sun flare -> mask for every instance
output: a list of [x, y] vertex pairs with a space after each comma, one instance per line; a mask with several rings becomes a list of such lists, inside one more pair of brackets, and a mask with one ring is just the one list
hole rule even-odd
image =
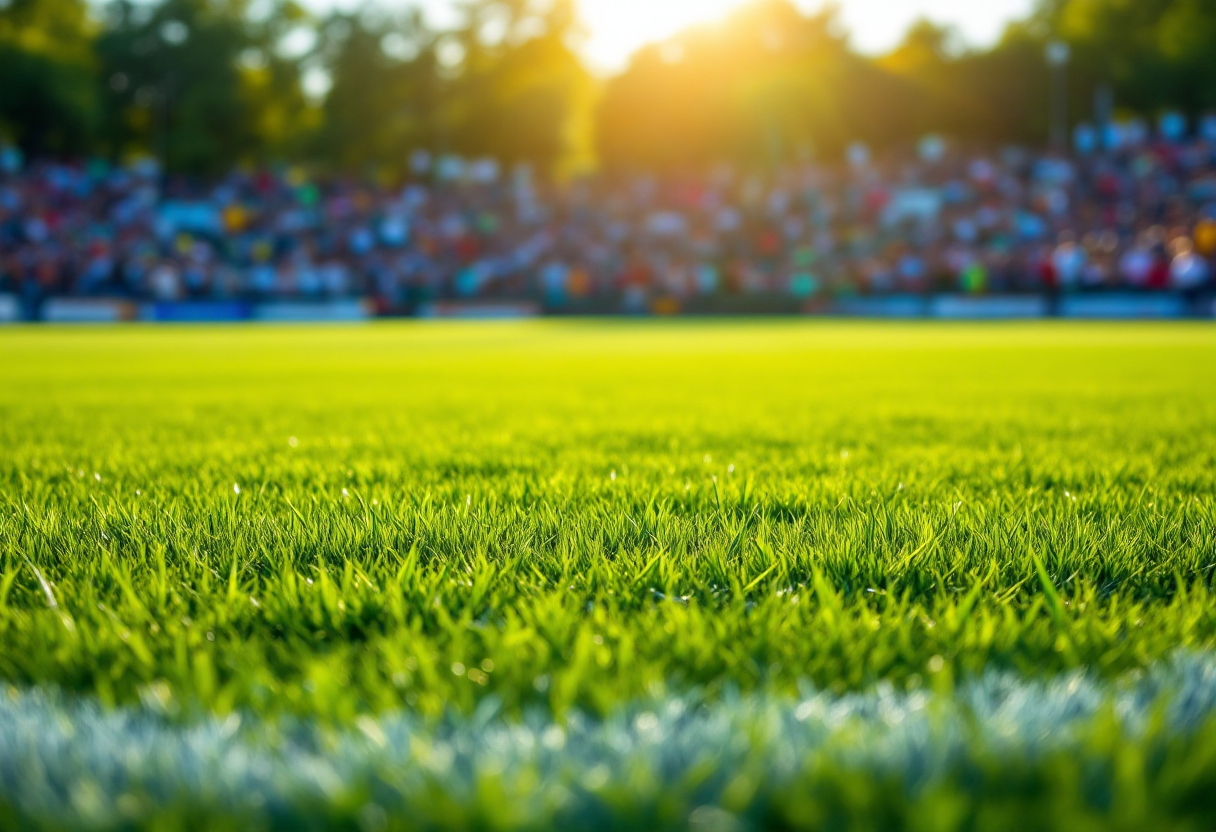
[[[619, 69], [639, 46], [668, 38], [690, 25], [718, 20], [748, 0], [580, 0], [581, 13], [587, 34], [584, 50], [590, 65], [601, 70]], [[910, 23], [921, 16], [956, 26], [968, 42], [985, 43], [996, 39], [1007, 21], [1028, 11], [1032, 0], [986, 0], [982, 3], [971, 0], [843, 0], [839, 3], [840, 17], [858, 48], [868, 52], [882, 51], [896, 44]], [[812, 9], [822, 6], [822, 0], [794, 0], [800, 7]], [[438, 6], [448, 0], [430, 0]]]

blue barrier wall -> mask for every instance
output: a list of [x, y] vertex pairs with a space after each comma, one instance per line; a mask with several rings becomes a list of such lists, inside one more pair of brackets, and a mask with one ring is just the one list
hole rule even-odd
[[[1049, 318], [1127, 320], [1163, 320], [1187, 318], [1216, 318], [1216, 300], [1209, 296], [1190, 298], [1170, 293], [1093, 293], [1053, 297], [1037, 295], [964, 295], [853, 297], [807, 303], [802, 314], [820, 317], [855, 317], [881, 319], [1008, 320]], [[358, 322], [378, 316], [372, 299], [283, 300], [259, 302], [240, 300], [195, 300], [136, 303], [122, 298], [51, 297], [38, 306], [40, 320], [59, 323], [101, 323], [140, 320], [152, 322]], [[557, 307], [544, 309], [533, 301], [504, 301], [431, 302], [413, 310], [416, 317], [526, 318], [544, 314], [645, 314], [649, 308], [626, 309], [623, 303], [607, 299], [590, 309]], [[756, 305], [754, 297], [746, 297], [735, 306], [731, 296], [714, 296], [719, 302], [712, 307], [714, 314], [739, 315], [791, 314], [799, 305], [784, 304]], [[16, 294], [0, 294], [0, 323], [24, 320], [27, 308]], [[700, 313], [699, 308], [676, 303], [672, 312]]]
[[242, 301], [171, 301], [146, 304], [141, 311], [141, 319], [158, 322], [216, 322], [249, 320], [252, 316], [252, 304]]

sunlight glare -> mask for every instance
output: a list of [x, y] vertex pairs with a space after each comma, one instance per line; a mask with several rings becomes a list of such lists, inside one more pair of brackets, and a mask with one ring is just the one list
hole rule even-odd
[[[624, 66], [633, 52], [642, 45], [666, 39], [692, 24], [719, 20], [746, 0], [581, 0], [581, 15], [587, 31], [584, 52], [590, 65], [599, 71], [614, 71]], [[864, 52], [880, 52], [897, 45], [910, 23], [921, 17], [956, 26], [967, 43], [986, 44], [995, 41], [1008, 20], [1027, 14], [1032, 4], [1031, 0], [840, 0], [840, 17], [857, 47]], [[822, 8], [820, 0], [797, 0], [797, 5], [808, 10]]]

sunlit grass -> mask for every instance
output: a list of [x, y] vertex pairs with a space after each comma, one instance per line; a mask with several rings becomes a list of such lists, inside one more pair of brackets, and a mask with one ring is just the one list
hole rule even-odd
[[770, 323], [382, 325], [363, 328], [20, 329], [0, 332], [0, 678], [22, 689], [37, 685], [109, 704], [153, 709], [171, 719], [299, 716], [346, 732], [371, 715], [445, 720], [492, 707], [500, 720], [610, 717], [641, 702], [694, 694], [708, 704], [743, 695], [791, 702], [805, 684], [837, 696], [884, 686], [946, 695], [965, 680], [996, 672], [1046, 680], [1081, 669], [1096, 680], [1150, 670], [1180, 650], [1207, 651], [1216, 639], [1211, 573], [1216, 560], [1216, 331], [1204, 326], [972, 326]]

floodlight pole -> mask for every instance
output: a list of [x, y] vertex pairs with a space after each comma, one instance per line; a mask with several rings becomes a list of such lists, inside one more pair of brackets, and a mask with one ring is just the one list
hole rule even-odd
[[1045, 58], [1051, 70], [1051, 145], [1056, 152], [1066, 153], [1068, 149], [1068, 110], [1067, 69], [1071, 56], [1071, 50], [1066, 42], [1055, 40], [1048, 43], [1045, 52]]
[[172, 72], [167, 72], [162, 76], [159, 93], [159, 135], [158, 149], [160, 154], [162, 178], [167, 185], [169, 174], [169, 161], [171, 136], [170, 119]]

